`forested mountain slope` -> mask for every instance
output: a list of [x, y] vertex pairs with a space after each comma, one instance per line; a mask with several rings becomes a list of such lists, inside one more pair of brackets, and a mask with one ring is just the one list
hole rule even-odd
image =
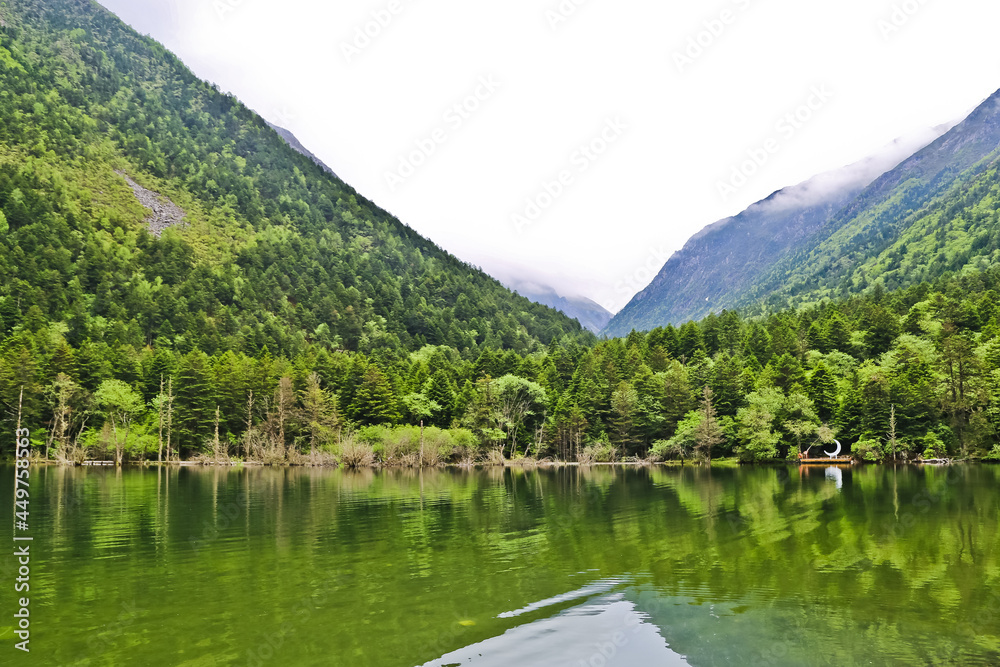
[[[52, 323], [71, 345], [92, 343], [171, 346], [183, 350], [297, 353], [310, 341], [345, 350], [417, 349], [425, 344], [444, 344], [476, 354], [481, 346], [531, 351], [562, 335], [588, 339], [576, 321], [515, 295], [483, 273], [449, 255], [287, 145], [267, 123], [235, 99], [199, 79], [161, 45], [139, 35], [95, 3], [82, 0], [8, 0], [0, 10], [5, 24], [0, 33], [0, 317], [4, 336], [28, 317], [36, 327]], [[149, 211], [138, 202], [126, 178], [182, 208], [185, 224], [171, 227], [157, 240], [144, 229]]]
[[[789, 458], [838, 436], [857, 456], [877, 460], [953, 454], [1000, 458], [1000, 309], [1000, 267], [941, 278], [886, 294], [878, 282], [866, 293], [752, 319], [731, 310], [690, 323], [596, 343], [572, 320], [520, 297], [429, 243], [291, 148], [255, 114], [192, 75], [168, 53], [88, 2], [7, 0], [0, 30], [0, 420], [0, 454], [12, 451], [15, 419], [29, 426], [34, 454], [71, 463], [93, 458], [127, 461], [208, 457], [216, 461], [413, 465], [502, 460], [504, 456], [592, 460], [734, 455], [747, 462]], [[917, 203], [882, 206], [879, 221], [897, 220], [907, 255], [873, 268], [887, 285], [969, 264], [992, 251], [996, 168], [977, 158], [996, 136], [985, 120], [937, 143], [912, 169], [875, 185], [893, 194], [905, 185]], [[865, 253], [863, 233], [843, 245]], [[880, 205], [877, 187], [857, 201]]]

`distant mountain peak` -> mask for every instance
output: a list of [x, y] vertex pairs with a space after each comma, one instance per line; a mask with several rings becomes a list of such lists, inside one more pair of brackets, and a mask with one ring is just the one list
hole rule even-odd
[[339, 178], [335, 172], [326, 164], [306, 148], [297, 138], [293, 133], [286, 129], [269, 122], [265, 121], [292, 149], [308, 158], [332, 176]]
[[612, 318], [612, 313], [599, 304], [584, 296], [563, 296], [550, 286], [528, 281], [508, 280], [502, 282], [510, 289], [522, 296], [536, 303], [558, 310], [569, 317], [577, 320], [581, 325], [595, 334], [604, 329]]

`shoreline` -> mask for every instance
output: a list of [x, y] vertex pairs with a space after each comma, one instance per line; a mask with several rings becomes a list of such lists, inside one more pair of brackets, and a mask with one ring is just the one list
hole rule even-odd
[[[741, 462], [735, 459], [718, 459], [711, 462], [683, 461], [633, 461], [599, 462], [540, 461], [529, 459], [510, 460], [499, 463], [485, 461], [469, 463], [444, 463], [420, 466], [389, 463], [355, 466], [336, 463], [268, 463], [256, 461], [151, 461], [127, 462], [117, 465], [112, 461], [89, 461], [82, 463], [68, 463], [52, 460], [33, 460], [29, 463], [33, 466], [98, 469], [175, 467], [180, 468], [302, 468], [349, 470], [423, 470], [513, 468], [574, 468], [597, 467], [647, 468], [656, 467], [679, 468], [691, 467], [696, 468], [786, 467], [810, 468], [826, 465], [838, 467], [873, 466], [895, 467], [900, 466], [928, 466], [939, 467], [964, 464], [996, 465], [1000, 462], [978, 459], [881, 462], [867, 462], [862, 460], [801, 463], [797, 461]], [[3, 463], [14, 465], [14, 460], [4, 460]]]

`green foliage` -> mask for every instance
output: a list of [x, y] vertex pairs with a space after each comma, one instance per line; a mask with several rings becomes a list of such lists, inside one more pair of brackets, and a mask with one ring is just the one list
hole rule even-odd
[[[306, 453], [329, 447], [355, 428], [372, 425], [417, 426], [461, 425], [475, 442], [462, 444], [447, 460], [462, 460], [494, 449], [508, 457], [592, 458], [607, 444], [620, 456], [693, 457], [707, 384], [719, 422], [709, 435], [723, 440], [707, 447], [713, 456], [734, 454], [746, 462], [794, 457], [814, 446], [831, 442], [834, 432], [859, 457], [888, 457], [887, 444], [872, 455], [866, 441], [890, 442], [891, 414], [896, 414], [894, 457], [912, 459], [928, 450], [940, 456], [984, 456], [994, 448], [1000, 410], [1000, 330], [969, 316], [968, 302], [996, 317], [983, 297], [1000, 288], [1000, 269], [987, 272], [879, 297], [882, 308], [898, 315], [920, 311], [920, 333], [901, 333], [874, 359], [867, 348], [788, 351], [790, 342], [806, 340], [815, 323], [843, 322], [847, 336], [869, 330], [870, 296], [760, 320], [745, 320], [732, 312], [716, 317], [714, 335], [705, 336], [706, 351], [685, 365], [665, 350], [671, 338], [666, 328], [585, 347], [565, 338], [530, 356], [486, 348], [475, 357], [446, 346], [427, 346], [409, 355], [332, 351], [320, 342], [306, 342], [302, 353], [272, 355], [266, 348], [254, 356], [235, 350], [208, 352], [154, 343], [150, 348], [128, 340], [128, 327], [119, 329], [111, 343], [104, 338], [72, 344], [67, 327], [50, 323], [34, 309], [20, 315], [8, 299], [0, 300], [0, 317], [5, 333], [0, 345], [0, 397], [10, 415], [24, 386], [24, 419], [60, 427], [56, 451], [94, 430], [99, 434], [111, 403], [109, 387], [127, 388], [142, 401], [128, 428], [158, 435], [161, 417], [166, 427], [166, 392], [172, 390], [170, 448], [188, 457], [199, 453], [214, 436], [215, 409], [220, 408], [220, 440], [244, 444], [249, 433]], [[752, 351], [755, 338], [766, 341], [772, 355], [763, 368]], [[135, 436], [108, 419], [120, 428], [121, 454], [130, 456]], [[444, 408], [428, 391], [451, 401], [450, 419], [443, 419]]]
[[525, 441], [525, 430], [529, 434], [541, 421], [547, 399], [545, 391], [539, 384], [515, 375], [508, 374], [491, 383], [487, 390], [496, 427], [504, 431], [506, 440], [510, 442], [510, 456], [516, 456], [518, 452], [518, 438], [520, 434]]
[[[230, 350], [209, 353], [157, 344], [147, 347], [127, 342], [127, 328], [118, 332], [115, 343], [90, 339], [72, 345], [67, 327], [48, 323], [32, 309], [22, 315], [0, 300], [0, 319], [6, 333], [0, 344], [0, 397], [10, 415], [24, 386], [24, 419], [58, 426], [57, 452], [80, 438], [92, 443], [107, 417], [110, 427], [120, 426], [121, 454], [132, 456], [135, 429], [158, 435], [161, 418], [173, 449], [188, 457], [199, 453], [214, 436], [215, 409], [220, 408], [220, 441], [244, 443], [249, 434], [298, 451], [313, 452], [334, 445], [354, 428], [373, 425], [441, 427], [443, 406], [426, 392], [434, 391], [452, 404], [449, 423], [463, 426], [471, 439], [444, 460], [463, 460], [496, 449], [508, 457], [592, 458], [607, 444], [621, 456], [694, 457], [704, 413], [704, 386], [710, 387], [718, 421], [707, 437], [712, 456], [734, 454], [746, 462], [793, 457], [836, 436], [860, 458], [889, 457], [888, 444], [876, 448], [865, 443], [895, 441], [891, 455], [910, 460], [920, 455], [983, 456], [992, 451], [1000, 418], [1000, 331], [970, 317], [962, 302], [986, 302], [979, 297], [1000, 288], [1000, 269], [880, 297], [882, 307], [897, 314], [920, 311], [920, 334], [902, 333], [875, 359], [864, 346], [854, 348], [854, 356], [839, 350], [806, 349], [797, 354], [787, 351], [789, 341], [806, 340], [815, 323], [842, 322], [848, 335], [871, 330], [865, 318], [873, 311], [868, 296], [757, 322], [726, 312], [712, 326], [727, 333], [705, 336], [707, 351], [685, 365], [666, 351], [667, 329], [601, 342], [588, 348], [565, 338], [526, 358], [516, 352], [485, 349], [474, 358], [447, 346], [428, 346], [405, 356], [330, 350], [320, 342], [306, 343], [302, 354], [273, 356], [266, 348], [256, 355]], [[124, 387], [141, 400], [127, 428], [119, 416], [111, 423], [112, 394], [125, 394]], [[762, 368], [750, 342], [764, 331], [773, 354]], [[168, 389], [173, 393], [168, 430], [166, 400]], [[399, 445], [398, 450], [412, 455], [412, 447]], [[497, 379], [491, 373], [514, 369]]]
[[417, 465], [423, 448], [424, 463], [433, 463], [452, 460], [460, 461], [476, 457], [477, 451], [474, 435], [466, 429], [442, 429], [435, 427], [400, 426], [394, 427], [381, 425], [362, 427], [355, 435], [355, 441], [370, 446], [376, 460], [384, 465]]
[[586, 463], [612, 463], [618, 461], [619, 450], [611, 444], [607, 442], [597, 442], [585, 448], [580, 457], [581, 462]]
[[739, 444], [735, 450], [741, 461], [756, 462], [773, 459], [778, 456], [778, 446], [780, 442], [780, 435], [776, 430], [778, 416], [785, 399], [780, 390], [774, 387], [751, 393], [747, 398], [747, 406], [739, 410], [737, 417]]
[[376, 365], [371, 365], [365, 372], [360, 385], [356, 391], [352, 405], [352, 414], [357, 422], [367, 424], [391, 424], [396, 422], [399, 416], [396, 410], [396, 400], [392, 386], [383, 372]]
[[418, 422], [428, 420], [434, 415], [441, 412], [442, 406], [421, 393], [413, 393], [405, 395], [401, 400], [401, 404], [404, 406], [406, 415], [411, 421]]
[[697, 442], [697, 430], [704, 420], [703, 413], [699, 410], [690, 412], [678, 423], [675, 435], [668, 440], [659, 440], [653, 443], [650, 452], [653, 457], [658, 460], [683, 460], [692, 458]]
[[94, 394], [94, 402], [110, 418], [114, 416], [137, 415], [142, 411], [144, 406], [141, 396], [131, 387], [121, 380], [112, 379], [103, 381]]
[[861, 460], [871, 462], [881, 462], [885, 459], [887, 454], [884, 444], [880, 441], [876, 439], [865, 439], [857, 442], [853, 447], [853, 453], [855, 457]]
[[920, 443], [924, 448], [920, 456], [924, 459], [934, 459], [944, 457], [946, 453], [946, 446], [943, 440], [935, 432], [928, 432], [922, 439]]

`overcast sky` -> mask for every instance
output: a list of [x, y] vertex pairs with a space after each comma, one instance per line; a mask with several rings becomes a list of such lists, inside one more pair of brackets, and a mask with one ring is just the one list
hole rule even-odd
[[[351, 185], [444, 248], [504, 279], [518, 278], [552, 285], [565, 295], [584, 294], [615, 312], [694, 232], [788, 185], [859, 160], [899, 137], [960, 117], [1000, 87], [996, 39], [1000, 2], [981, 0], [841, 0], [832, 3], [783, 0], [654, 1], [650, 0], [509, 0], [490, 2], [451, 0], [99, 0], [136, 28], [164, 43], [202, 77], [239, 97], [269, 120], [286, 127]], [[731, 175], [751, 154], [761, 163], [744, 182]]]

